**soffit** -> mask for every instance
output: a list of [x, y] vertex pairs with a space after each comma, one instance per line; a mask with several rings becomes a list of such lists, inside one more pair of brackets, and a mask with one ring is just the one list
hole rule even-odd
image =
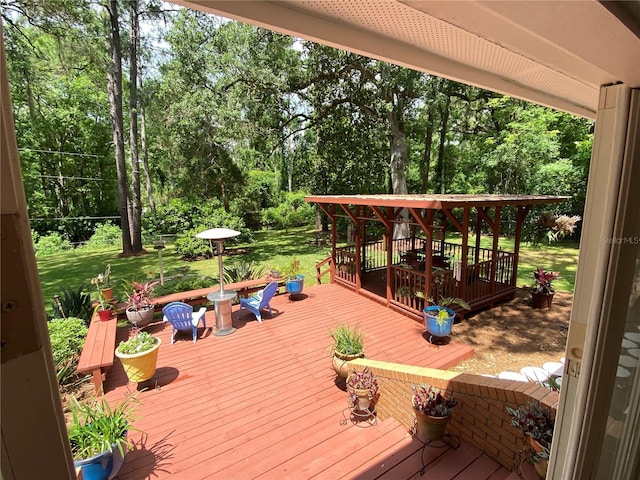
[[[633, 87], [640, 87], [640, 39], [608, 9], [594, 0], [573, 2], [515, 1], [481, 2], [477, 1], [351, 0], [245, 1], [193, 1], [177, 0], [176, 3], [273, 30], [372, 57], [591, 118], [595, 117], [600, 85], [621, 82]], [[626, 9], [624, 15], [628, 15], [638, 10]]]

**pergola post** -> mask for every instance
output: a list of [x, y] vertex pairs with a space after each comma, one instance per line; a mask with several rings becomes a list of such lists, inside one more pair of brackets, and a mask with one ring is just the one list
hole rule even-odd
[[461, 278], [459, 288], [459, 296], [465, 300], [467, 297], [467, 282], [468, 274], [467, 270], [468, 262], [468, 241], [470, 217], [470, 207], [466, 206], [463, 209], [463, 221], [461, 230], [462, 236]]
[[494, 218], [492, 228], [492, 238], [493, 242], [492, 247], [492, 255], [490, 287], [490, 292], [491, 294], [495, 293], [496, 281], [496, 276], [498, 259], [497, 255], [498, 251], [498, 245], [500, 228], [501, 218], [501, 206], [496, 206], [494, 212]]
[[526, 217], [531, 208], [531, 205], [520, 205], [517, 207], [516, 224], [515, 240], [514, 249], [514, 256], [513, 267], [511, 277], [511, 286], [515, 287], [517, 282], [516, 273], [518, 269], [519, 257], [520, 244], [523, 224]]

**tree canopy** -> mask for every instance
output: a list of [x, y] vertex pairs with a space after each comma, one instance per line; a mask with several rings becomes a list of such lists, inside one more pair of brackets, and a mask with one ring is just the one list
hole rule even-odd
[[[32, 225], [41, 235], [55, 230], [72, 242], [89, 238], [97, 222], [110, 218], [123, 227], [123, 251], [136, 250], [136, 239], [149, 223], [139, 219], [178, 198], [196, 204], [215, 204], [244, 224], [254, 227], [309, 220], [308, 211], [298, 211], [301, 192], [320, 194], [375, 193], [534, 193], [571, 195], [572, 201], [561, 207], [568, 215], [582, 215], [592, 136], [592, 123], [564, 113], [394, 65], [213, 16], [147, 0], [57, 1], [2, 0], [3, 29], [19, 149]], [[117, 78], [123, 83], [118, 95]]]

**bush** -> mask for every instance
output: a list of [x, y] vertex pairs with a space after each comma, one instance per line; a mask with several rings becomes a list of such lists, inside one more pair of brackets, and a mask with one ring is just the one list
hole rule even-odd
[[154, 288], [154, 296], [158, 297], [175, 293], [210, 287], [214, 284], [214, 280], [212, 278], [208, 277], [185, 276], [185, 277], [176, 278], [168, 281], [163, 285], [159, 285]]
[[[76, 288], [69, 287], [64, 289], [59, 298], [60, 305], [53, 299], [52, 304], [53, 314], [54, 318], [74, 317], [82, 319], [87, 326], [90, 322], [93, 312], [90, 294], [85, 292], [85, 288], [81, 286]], [[60, 310], [62, 308], [64, 315]]]
[[83, 319], [71, 317], [64, 319], [59, 319], [48, 322], [48, 327], [53, 355], [56, 371], [57, 380], [61, 386], [70, 383], [75, 376], [79, 355], [82, 349], [88, 330]]
[[286, 230], [291, 227], [301, 226], [313, 224], [315, 217], [314, 211], [312, 206], [304, 200], [305, 192], [296, 192], [294, 193], [286, 193], [282, 199], [279, 205], [267, 209], [263, 211], [262, 221], [264, 225]]
[[177, 236], [175, 243], [176, 252], [185, 260], [195, 260], [199, 258], [207, 258], [211, 256], [211, 247], [208, 240], [201, 239], [196, 237], [196, 234], [207, 229], [202, 227], [192, 229], [183, 234]]
[[105, 247], [118, 246], [122, 243], [122, 232], [121, 228], [109, 222], [105, 222], [96, 226], [94, 233], [84, 246], [84, 248], [91, 249], [100, 249]]
[[36, 256], [40, 257], [57, 253], [67, 250], [71, 250], [72, 246], [70, 242], [62, 237], [59, 233], [51, 233], [44, 236], [40, 236], [35, 246], [34, 244]]

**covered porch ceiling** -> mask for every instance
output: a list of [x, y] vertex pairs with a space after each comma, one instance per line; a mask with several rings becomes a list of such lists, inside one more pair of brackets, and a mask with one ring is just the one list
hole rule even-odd
[[441, 1], [419, 0], [347, 0], [237, 1], [176, 0], [175, 3], [308, 40], [371, 57], [590, 118], [595, 118], [600, 86], [622, 82], [632, 88], [640, 87], [640, 2], [562, 1]]

